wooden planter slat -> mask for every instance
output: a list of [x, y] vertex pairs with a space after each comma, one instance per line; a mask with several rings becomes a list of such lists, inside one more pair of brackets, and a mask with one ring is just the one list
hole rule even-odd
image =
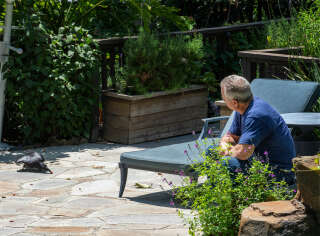
[[170, 111], [151, 114], [141, 116], [133, 117], [129, 117], [118, 115], [108, 114], [106, 122], [108, 125], [114, 128], [125, 129], [131, 128], [132, 129], [139, 129], [143, 128], [154, 127], [154, 125], [162, 125], [175, 122], [180, 122], [186, 120], [185, 116], [187, 115], [192, 119], [200, 117], [207, 111], [207, 106], [204, 104], [192, 107], [188, 107]]
[[189, 133], [200, 130], [202, 126], [201, 119], [207, 116], [207, 99], [208, 93], [206, 87], [202, 86], [192, 86], [191, 88], [168, 92], [159, 92], [148, 95], [131, 96], [109, 92], [103, 93], [104, 125], [104, 138], [110, 141], [128, 144], [154, 140]]

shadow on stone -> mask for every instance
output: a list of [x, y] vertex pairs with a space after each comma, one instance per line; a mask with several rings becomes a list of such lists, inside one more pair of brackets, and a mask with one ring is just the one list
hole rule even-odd
[[47, 174], [51, 174], [50, 172], [46, 170], [42, 170], [35, 168], [22, 168], [16, 171], [19, 172], [25, 172], [40, 173]]
[[170, 190], [167, 191], [164, 191], [153, 193], [143, 195], [136, 197], [125, 197], [128, 199], [132, 201], [141, 203], [153, 205], [158, 206], [166, 207], [170, 207], [182, 209], [187, 209], [181, 205], [177, 200], [174, 200], [174, 205], [169, 204], [172, 200], [172, 195]]

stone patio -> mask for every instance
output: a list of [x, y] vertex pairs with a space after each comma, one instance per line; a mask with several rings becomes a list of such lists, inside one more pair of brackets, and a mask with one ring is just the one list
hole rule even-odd
[[[163, 176], [177, 184], [182, 183], [179, 176], [165, 174], [162, 176], [157, 173], [130, 169], [126, 188], [122, 199], [118, 197], [120, 178], [118, 164], [121, 153], [188, 141], [195, 139], [192, 135], [186, 135], [163, 140], [127, 146], [113, 143], [84, 144], [76, 146], [61, 146], [15, 151], [1, 151], [0, 158], [0, 235], [28, 236], [35, 235], [87, 235], [108, 236], [137, 235], [141, 236], [188, 235], [188, 230], [182, 219], [177, 214], [177, 209], [182, 210], [185, 214], [189, 214], [189, 210], [178, 208], [169, 205], [170, 199], [169, 188], [162, 180]], [[31, 151], [42, 152], [48, 166], [54, 174], [27, 172], [16, 172], [22, 168], [13, 162], [20, 155]], [[149, 188], [137, 188], [136, 183], [141, 184]]]

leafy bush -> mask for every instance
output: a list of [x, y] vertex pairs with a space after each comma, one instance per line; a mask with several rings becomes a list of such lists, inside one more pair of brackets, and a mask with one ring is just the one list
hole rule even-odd
[[[159, 0], [150, 0], [146, 1], [136, 0], [79, 0], [75, 1], [65, 0], [15, 0], [14, 4], [15, 16], [14, 20], [21, 20], [26, 19], [31, 15], [35, 14], [39, 16], [45, 27], [57, 33], [59, 28], [73, 24], [88, 29], [90, 34], [97, 38], [108, 37], [118, 35], [136, 34], [140, 26], [143, 26], [146, 30], [150, 28], [154, 30], [161, 30], [165, 31], [174, 30], [186, 30], [190, 28], [191, 21], [186, 17], [177, 15], [178, 9], [161, 4]], [[0, 14], [0, 20], [4, 17]], [[1, 11], [1, 4], [0, 5], [0, 13]], [[17, 25], [16, 21], [14, 24]]]
[[201, 60], [204, 54], [202, 40], [200, 36], [195, 36], [194, 38], [186, 37], [173, 37], [160, 39], [153, 34], [141, 31], [137, 39], [132, 39], [127, 41], [123, 50], [126, 62], [123, 69], [118, 68], [116, 77], [117, 79], [117, 87], [121, 92], [125, 92], [129, 94], [142, 94], [155, 91], [171, 90], [186, 87], [193, 83], [200, 83], [202, 76], [201, 74], [202, 66]]
[[[189, 225], [189, 234], [196, 235], [201, 232], [201, 235], [236, 235], [238, 231], [241, 212], [252, 203], [258, 202], [291, 199], [293, 196], [293, 191], [288, 188], [284, 182], [277, 182], [275, 176], [270, 169], [266, 159], [268, 158], [254, 158], [246, 170], [242, 169], [238, 169], [236, 174], [232, 175], [228, 170], [228, 166], [223, 164], [222, 157], [219, 153], [219, 147], [209, 156], [202, 154], [205, 160], [203, 164], [194, 164], [193, 167], [200, 177], [204, 180], [203, 183], [199, 184], [188, 177], [184, 178], [183, 186], [174, 188], [174, 194], [177, 199], [182, 202], [182, 205], [191, 208], [192, 212], [192, 218], [185, 217], [181, 211], [180, 215], [186, 219]], [[198, 147], [201, 153], [201, 148]]]
[[4, 137], [10, 140], [19, 140], [25, 143], [44, 142], [50, 137], [62, 138], [81, 137], [88, 137], [91, 122], [92, 106], [96, 103], [98, 94], [94, 83], [97, 71], [97, 56], [96, 44], [88, 32], [82, 28], [74, 25], [60, 27], [57, 34], [47, 29], [36, 15], [31, 15], [29, 21], [24, 22], [24, 30], [15, 32], [13, 45], [23, 48], [24, 54], [9, 57], [8, 71], [5, 75], [7, 79], [6, 106]]

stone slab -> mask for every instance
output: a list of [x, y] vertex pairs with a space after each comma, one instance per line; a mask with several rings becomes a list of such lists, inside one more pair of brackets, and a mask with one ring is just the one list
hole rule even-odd
[[22, 183], [28, 182], [50, 177], [50, 175], [45, 174], [41, 173], [25, 172], [7, 171], [0, 171], [0, 181], [5, 181], [9, 182]]
[[38, 206], [34, 204], [19, 202], [21, 201], [11, 201], [9, 202], [0, 202], [0, 215], [25, 215], [41, 215], [45, 214], [48, 209], [47, 207], [42, 206]]
[[113, 207], [109, 207], [109, 208], [96, 211], [86, 217], [96, 217], [117, 216], [124, 216], [134, 212], [135, 215], [140, 215], [161, 214], [176, 214], [177, 209], [173, 208], [166, 207], [162, 207], [146, 204], [141, 204], [133, 203], [127, 202], [129, 203], [124, 203], [118, 206]]
[[78, 162], [94, 160], [93, 156], [88, 152], [80, 151], [81, 152], [77, 152], [73, 153], [68, 157], [63, 160], [65, 160], [74, 162]]
[[292, 201], [273, 201], [271, 202], [266, 202], [254, 203], [250, 205], [254, 210], [258, 211], [264, 216], [281, 216], [292, 215], [298, 212], [303, 213], [304, 211], [304, 209], [298, 209], [295, 205], [290, 202]]
[[87, 195], [100, 193], [104, 192], [113, 191], [116, 189], [119, 189], [119, 185], [114, 181], [110, 180], [96, 180], [98, 181], [86, 182], [82, 183], [77, 185], [72, 188], [72, 190], [71, 194], [74, 195]]
[[63, 173], [55, 177], [55, 178], [68, 179], [80, 178], [92, 176], [103, 174], [104, 174], [104, 172], [100, 170], [95, 169], [88, 167], [81, 167], [77, 168], [74, 168]]
[[36, 202], [37, 204], [51, 206], [59, 206], [64, 203], [68, 201], [71, 197], [68, 195], [65, 194], [61, 195], [56, 195], [45, 197], [43, 197]]
[[129, 214], [125, 216], [113, 216], [101, 217], [101, 219], [103, 219], [106, 224], [144, 224], [149, 225], [147, 224], [156, 225], [160, 224], [163, 225], [183, 225], [183, 220], [176, 214], [145, 214], [141, 215], [131, 214], [127, 213]]
[[109, 173], [113, 173], [118, 167], [118, 163], [109, 162], [103, 161], [86, 161], [88, 162], [78, 163], [77, 164], [77, 165], [84, 166], [93, 167], [91, 168], [98, 169], [102, 169], [104, 172]]
[[5, 227], [27, 227], [28, 225], [33, 223], [39, 220], [40, 219], [38, 216], [22, 215], [17, 215], [19, 216], [9, 217], [4, 217], [0, 218], [0, 228]]
[[13, 192], [17, 191], [19, 188], [19, 184], [16, 183], [0, 181], [0, 195], [2, 196], [6, 193]]
[[87, 209], [79, 209], [69, 208], [55, 207], [51, 207], [46, 214], [50, 216], [59, 217], [66, 217], [77, 218], [84, 217], [90, 213], [91, 212]]
[[73, 218], [69, 219], [63, 218], [47, 219], [43, 219], [32, 224], [30, 224], [30, 226], [35, 227], [84, 227], [82, 226], [89, 227], [99, 227], [104, 225], [104, 222], [101, 220], [97, 218], [88, 218], [82, 217], [84, 218]]
[[72, 208], [92, 209], [107, 208], [112, 207], [117, 205], [122, 204], [122, 202], [118, 200], [105, 198], [91, 197], [72, 197], [74, 198], [70, 199], [61, 206], [64, 208]]
[[95, 235], [90, 233], [93, 231], [89, 228], [84, 226], [83, 227], [79, 226], [69, 226], [53, 227], [49, 226], [47, 227], [34, 227], [28, 231], [32, 233], [32, 235], [52, 235], [63, 236], [61, 235], [69, 236], [73, 235], [77, 236], [84, 235], [88, 236], [91, 235]]
[[58, 179], [48, 179], [44, 180], [41, 180], [29, 183], [25, 183], [22, 187], [26, 189], [33, 189], [44, 190], [48, 190], [53, 189], [60, 188], [72, 185], [76, 183], [76, 182], [70, 180]]
[[0, 235], [6, 236], [13, 235], [17, 233], [21, 232], [25, 230], [24, 228], [16, 228], [6, 227], [2, 227], [4, 228], [0, 228]]
[[20, 196], [6, 195], [4, 196], [6, 197], [1, 199], [2, 202], [15, 201], [19, 201], [25, 203], [30, 203], [35, 202], [39, 200], [39, 198], [35, 197], [30, 197]]
[[116, 230], [104, 229], [97, 232], [96, 236], [129, 236], [127, 235], [134, 236], [185, 236], [189, 235], [187, 229], [165, 229], [159, 230], [155, 229], [147, 230], [130, 230], [126, 229], [120, 230]]

